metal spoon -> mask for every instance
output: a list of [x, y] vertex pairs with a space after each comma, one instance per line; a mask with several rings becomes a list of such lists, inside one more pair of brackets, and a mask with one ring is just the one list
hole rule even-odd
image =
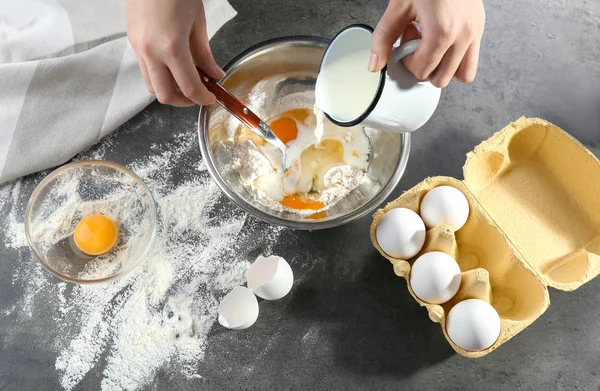
[[219, 83], [207, 75], [201, 70], [197, 68], [203, 83], [207, 88], [211, 92], [215, 95], [217, 102], [260, 137], [264, 139], [271, 144], [280, 149], [283, 155], [283, 161], [285, 164], [285, 158], [286, 146], [276, 135], [268, 125]]

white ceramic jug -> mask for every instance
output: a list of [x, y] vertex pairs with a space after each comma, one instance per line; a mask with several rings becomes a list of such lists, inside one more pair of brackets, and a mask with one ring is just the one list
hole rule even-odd
[[396, 132], [411, 132], [423, 126], [433, 114], [438, 104], [441, 90], [428, 82], [417, 79], [403, 64], [400, 60], [410, 54], [415, 52], [421, 40], [409, 41], [393, 49], [391, 58], [386, 67], [379, 72], [374, 73], [367, 70], [371, 51], [371, 40], [373, 29], [365, 25], [352, 25], [345, 28], [334, 37], [323, 57], [315, 89], [316, 106], [325, 112], [329, 120], [338, 125], [347, 127], [359, 125]]

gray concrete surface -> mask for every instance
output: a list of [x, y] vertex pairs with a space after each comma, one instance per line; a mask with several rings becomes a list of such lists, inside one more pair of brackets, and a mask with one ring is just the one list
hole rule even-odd
[[[191, 380], [174, 378], [162, 370], [149, 390], [231, 389], [450, 390], [493, 389], [520, 390], [600, 390], [600, 307], [597, 299], [600, 288], [600, 277], [574, 292], [551, 291], [552, 305], [534, 324], [493, 353], [481, 359], [468, 360], [453, 353], [439, 329], [409, 295], [404, 282], [393, 275], [390, 265], [371, 247], [368, 232], [371, 219], [367, 217], [349, 225], [323, 232], [286, 232], [274, 249], [288, 258], [311, 253], [301, 283], [280, 303], [261, 303], [261, 317], [255, 326], [243, 333], [227, 333], [216, 327], [212, 330], [205, 359], [198, 366], [203, 378]], [[416, 133], [406, 174], [390, 200], [430, 175], [447, 175], [461, 178], [465, 152], [519, 116], [540, 116], [564, 128], [597, 154], [600, 150], [600, 3], [595, 0], [486, 1], [487, 22], [477, 79], [472, 85], [453, 84], [443, 92], [439, 109], [425, 128]], [[232, 0], [240, 14], [217, 34], [212, 43], [217, 60], [222, 64], [248, 46], [273, 37], [298, 34], [330, 37], [346, 24], [361, 22], [375, 25], [386, 5], [384, 1], [256, 1]], [[57, 389], [59, 385], [54, 367], [56, 356], [53, 350], [32, 344], [33, 337], [53, 332], [41, 318], [25, 324], [0, 316], [0, 387], [27, 389]], [[195, 120], [198, 109], [173, 109], [154, 103], [144, 112], [145, 119], [156, 130], [139, 129], [137, 135], [125, 131], [117, 133], [112, 159], [124, 163], [147, 152], [151, 145], [169, 139], [169, 129]], [[20, 252], [6, 249], [0, 236], [0, 301], [9, 303], [21, 288], [11, 285], [11, 265], [20, 260]], [[97, 389], [98, 371], [90, 371], [78, 389]], [[32, 176], [25, 184], [29, 192], [42, 177]], [[5, 343], [7, 329], [12, 330], [18, 343]], [[137, 116], [129, 125], [143, 121]]]

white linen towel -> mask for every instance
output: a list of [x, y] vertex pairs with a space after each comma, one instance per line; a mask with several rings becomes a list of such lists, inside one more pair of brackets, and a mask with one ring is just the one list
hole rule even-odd
[[[146, 90], [137, 60], [126, 37], [124, 0], [0, 0], [0, 183], [64, 163], [81, 151], [90, 146], [131, 118], [156, 98]], [[237, 14], [227, 0], [204, 0], [209, 39], [227, 22]]]

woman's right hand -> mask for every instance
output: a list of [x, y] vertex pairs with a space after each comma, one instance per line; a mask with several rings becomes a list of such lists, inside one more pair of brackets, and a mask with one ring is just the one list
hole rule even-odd
[[[372, 44], [372, 54], [369, 68], [372, 72], [381, 70], [389, 60], [393, 45], [400, 36], [411, 35], [413, 39], [420, 34], [422, 42], [414, 53], [402, 61], [410, 71], [419, 79], [427, 79], [434, 85], [441, 88], [446, 87], [452, 78], [468, 83], [474, 80], [477, 70], [480, 45], [485, 25], [485, 12], [482, 0], [390, 0], [388, 7], [373, 33]], [[415, 34], [410, 28], [412, 20], [419, 22], [422, 31]]]
[[197, 71], [196, 66], [215, 79], [223, 78], [225, 74], [215, 61], [211, 51], [207, 34], [203, 2], [199, 0], [127, 0], [127, 29], [129, 41], [138, 59], [143, 77], [148, 90], [155, 95], [161, 103], [176, 106], [208, 105], [215, 102], [215, 97], [203, 84]]

